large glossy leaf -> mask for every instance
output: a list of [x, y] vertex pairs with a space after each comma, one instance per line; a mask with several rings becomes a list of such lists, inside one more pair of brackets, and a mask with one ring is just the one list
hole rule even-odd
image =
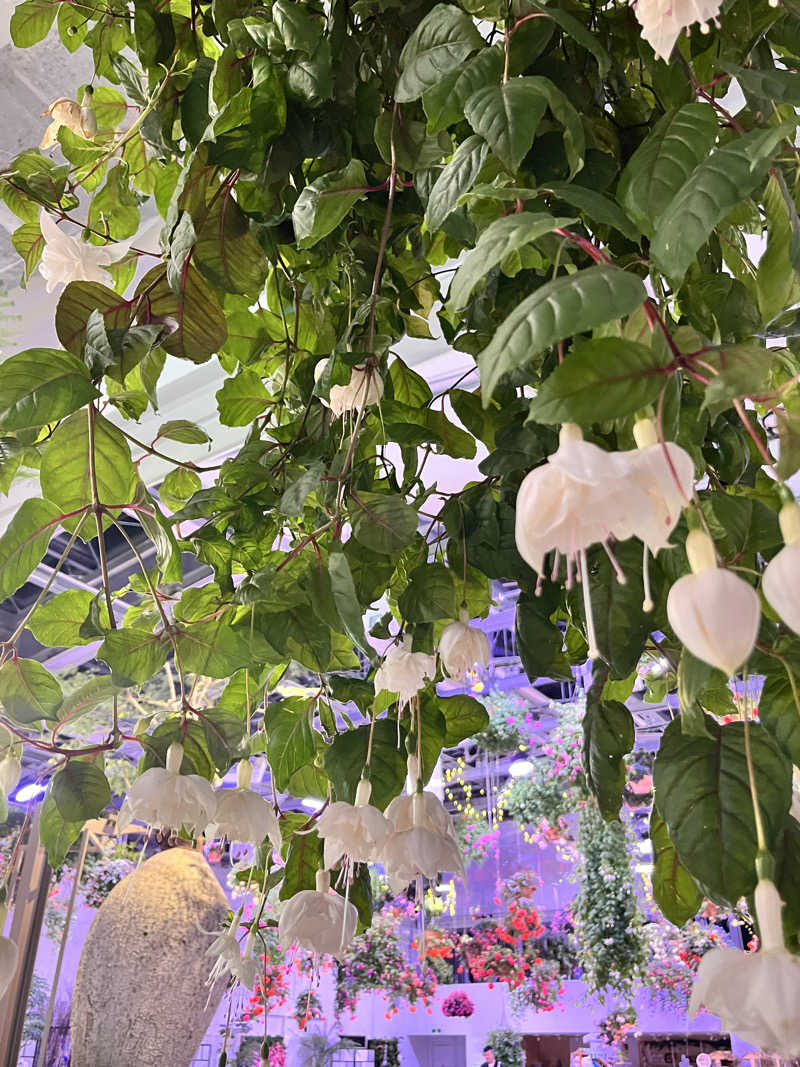
[[652, 234], [662, 213], [699, 163], [704, 160], [714, 145], [718, 130], [717, 115], [709, 103], [690, 103], [663, 116], [630, 159], [620, 179], [617, 192], [618, 199], [629, 215], [646, 234]]
[[[70, 589], [51, 597], [37, 608], [28, 625], [36, 640], [45, 647], [69, 647], [91, 643], [95, 638], [80, 632], [88, 616], [95, 598], [90, 590]], [[108, 628], [109, 624], [106, 606], [101, 605], [101, 624]]]
[[468, 738], [474, 737], [487, 727], [489, 719], [488, 713], [484, 705], [474, 698], [465, 694], [461, 694], [450, 697], [438, 698], [438, 708], [444, 718], [446, 726], [444, 745], [448, 747], [453, 746]]
[[677, 679], [678, 685], [677, 689], [681, 714], [681, 723], [684, 733], [690, 736], [709, 737], [705, 718], [700, 701], [701, 694], [708, 687], [713, 675], [721, 676], [724, 685], [725, 681], [721, 671], [716, 671], [709, 665], [698, 659], [684, 647], [678, 666]]
[[583, 742], [582, 763], [588, 786], [597, 800], [599, 810], [606, 820], [618, 819], [626, 775], [624, 758], [633, 748], [635, 740], [635, 730], [632, 716], [624, 704], [614, 700], [601, 701], [589, 696], [583, 721]]
[[[768, 673], [759, 702], [759, 718], [763, 725], [774, 737], [786, 755], [796, 765], [800, 765], [800, 685], [794, 665], [786, 664], [786, 666], [775, 661], [775, 668]], [[791, 669], [793, 674], [789, 675]]]
[[55, 18], [59, 5], [51, 3], [50, 0], [27, 0], [17, 5], [11, 17], [10, 24], [11, 39], [17, 48], [27, 48], [37, 43], [46, 37]]
[[598, 265], [547, 282], [520, 303], [497, 329], [491, 342], [478, 356], [484, 403], [486, 407], [502, 375], [526, 364], [557, 341], [629, 314], [642, 304], [646, 296], [642, 281], [631, 273], [609, 265]]
[[364, 196], [366, 181], [364, 166], [359, 160], [351, 160], [346, 167], [321, 176], [303, 189], [295, 204], [292, 214], [295, 237], [300, 248], [310, 248], [336, 228], [359, 199]]
[[[371, 760], [372, 804], [382, 810], [402, 791], [406, 776], [406, 765], [405, 752], [397, 748], [397, 723], [391, 720], [381, 719], [375, 723], [373, 746]], [[366, 760], [369, 726], [363, 726], [338, 735], [331, 746], [325, 750], [325, 769], [334, 789], [335, 799], [353, 803], [358, 782]]]
[[401, 74], [395, 87], [394, 96], [398, 102], [408, 102], [416, 99], [450, 72], [456, 69], [475, 51], [482, 47], [483, 41], [471, 17], [464, 11], [448, 4], [438, 4], [424, 17], [406, 43], [400, 57]]
[[328, 559], [328, 568], [334, 605], [346, 633], [357, 647], [370, 659], [374, 656], [374, 652], [365, 635], [363, 619], [363, 611], [357, 597], [352, 575], [345, 554], [340, 551], [330, 552]]
[[105, 661], [111, 669], [114, 682], [121, 686], [144, 683], [160, 669], [165, 662], [171, 646], [165, 635], [155, 635], [146, 629], [138, 627], [129, 627], [123, 629], [113, 630], [108, 633], [97, 654], [99, 658]]
[[38, 427], [65, 417], [99, 395], [92, 384], [85, 364], [75, 356], [56, 349], [37, 348], [26, 350], [0, 363], [0, 430], [17, 430], [29, 427]]
[[508, 170], [515, 173], [532, 145], [537, 127], [547, 107], [547, 99], [533, 82], [539, 79], [519, 78], [498, 86], [489, 86], [479, 90], [468, 99], [465, 105], [465, 116], [475, 132], [486, 140], [494, 153]]
[[288, 900], [298, 892], [316, 888], [316, 871], [323, 869], [323, 844], [314, 828], [308, 828], [309, 832], [295, 833], [290, 839], [283, 879], [279, 893], [280, 900]]
[[285, 791], [289, 785], [289, 780], [295, 771], [314, 760], [316, 752], [311, 720], [313, 705], [303, 701], [285, 701], [270, 704], [265, 714], [265, 728], [267, 736], [267, 756], [278, 790]]
[[650, 838], [652, 846], [654, 868], [652, 878], [654, 898], [663, 915], [671, 922], [680, 927], [696, 915], [702, 903], [703, 895], [697, 884], [680, 861], [670, 838], [666, 825], [655, 808], [650, 815]]
[[428, 121], [428, 131], [438, 132], [463, 119], [465, 101], [476, 91], [489, 85], [495, 85], [500, 81], [504, 63], [502, 46], [483, 49], [475, 56], [452, 71], [424, 92], [422, 101]]
[[257, 295], [264, 283], [268, 265], [266, 256], [250, 226], [246, 217], [230, 194], [223, 193], [213, 203], [203, 222], [197, 229], [194, 251], [195, 260], [200, 270], [211, 283], [230, 292], [253, 296]]
[[[722, 726], [710, 718], [706, 722], [709, 738], [684, 735], [679, 721], [673, 721], [664, 732], [654, 768], [656, 806], [665, 823], [680, 860], [695, 879], [717, 896], [732, 902], [752, 891], [756, 883], [755, 859], [758, 850], [745, 753], [744, 725], [738, 722]], [[759, 724], [750, 724], [750, 743], [756, 785], [768, 849], [775, 850], [791, 800], [791, 765], [765, 728]]]
[[61, 344], [74, 355], [82, 358], [86, 337], [86, 326], [93, 311], [101, 311], [106, 329], [125, 329], [130, 326], [133, 316], [131, 304], [109, 288], [98, 282], [70, 282], [65, 288], [58, 302], [55, 319], [56, 333]]
[[418, 519], [416, 512], [398, 496], [372, 493], [359, 493], [357, 498], [351, 498], [350, 517], [355, 539], [366, 548], [382, 554], [393, 554], [409, 546], [413, 541], [417, 531]]
[[270, 402], [270, 395], [259, 375], [253, 371], [244, 368], [237, 376], [226, 378], [221, 388], [216, 394], [220, 420], [223, 425], [232, 426], [246, 426], [262, 413]]
[[431, 231], [436, 231], [458, 205], [459, 198], [471, 188], [489, 153], [489, 146], [480, 136], [470, 136], [463, 141], [437, 179], [430, 193], [425, 215], [426, 224]]
[[595, 190], [575, 183], [557, 182], [550, 182], [538, 191], [546, 192], [584, 213], [593, 222], [618, 230], [632, 241], [637, 241], [639, 237], [639, 229], [614, 200]]
[[[770, 321], [800, 298], [800, 286], [796, 248], [800, 226], [796, 207], [777, 171], [768, 180], [763, 196], [763, 203], [768, 229], [767, 247], [758, 263], [757, 290], [759, 310], [764, 321]], [[741, 391], [755, 393], [759, 391], [757, 387]]]
[[61, 868], [71, 847], [78, 838], [84, 825], [84, 819], [68, 822], [61, 814], [52, 795], [52, 789], [48, 789], [43, 801], [40, 813], [39, 830], [40, 840], [47, 853], [48, 862], [55, 871]]
[[655, 346], [650, 347], [620, 338], [608, 337], [583, 343], [565, 359], [541, 385], [531, 403], [531, 417], [541, 423], [575, 422], [585, 426], [634, 413], [655, 401], [665, 385], [671, 366], [668, 355]]
[[595, 57], [598, 67], [598, 72], [601, 78], [607, 74], [611, 66], [611, 58], [606, 50], [600, 42], [597, 35], [575, 16], [552, 4], [544, 3], [534, 0], [533, 7], [554, 21], [562, 30], [567, 38], [570, 38]]
[[60, 524], [62, 509], [48, 499], [29, 498], [23, 502], [0, 538], [0, 598], [5, 599], [14, 593], [26, 580], [43, 558], [51, 539]]
[[225, 343], [227, 332], [225, 317], [214, 292], [197, 269], [189, 264], [181, 279], [181, 291], [176, 294], [170, 287], [165, 266], [155, 266], [139, 283], [136, 294], [144, 311], [140, 311], [139, 318], [145, 324], [164, 320], [172, 332], [165, 332], [161, 342], [163, 348], [171, 355], [197, 363], [207, 362]]
[[213, 621], [193, 623], [177, 633], [175, 638], [183, 668], [193, 673], [216, 678], [224, 678], [239, 669], [250, 665], [252, 657], [248, 640], [242, 632], [232, 628], [228, 619], [221, 616]]
[[681, 281], [698, 251], [713, 230], [763, 179], [778, 146], [794, 129], [793, 125], [783, 124], [775, 128], [755, 130], [738, 138], [713, 152], [708, 158], [698, 165], [664, 211], [659, 221], [658, 229], [651, 246], [651, 256], [658, 269], [676, 282]]
[[[44, 450], [40, 473], [42, 492], [66, 513], [73, 512], [92, 504], [89, 458], [90, 441], [87, 412], [79, 412], [63, 421], [49, 440]], [[95, 419], [94, 432], [94, 462], [99, 502], [114, 509], [114, 514], [119, 515], [123, 507], [133, 502], [136, 495], [138, 480], [128, 444], [121, 432], [103, 417], [98, 415]], [[97, 533], [93, 520], [87, 520], [82, 526], [81, 538], [89, 540]], [[70, 531], [75, 529], [76, 519], [64, 519], [63, 524]], [[104, 515], [104, 522], [107, 526], [112, 520]]]
[[58, 719], [57, 713], [62, 701], [61, 687], [54, 676], [36, 660], [11, 658], [0, 669], [0, 704], [6, 717], [22, 725], [30, 725], [43, 719], [53, 721]]
[[462, 596], [461, 585], [457, 580], [454, 570], [442, 564], [434, 562], [422, 564], [414, 569], [409, 576], [408, 584], [398, 599], [398, 606], [403, 618], [412, 623], [433, 622], [452, 619], [456, 617]]
[[111, 794], [108, 782], [100, 766], [96, 763], [71, 758], [66, 766], [55, 774], [51, 783], [52, 798], [61, 816], [69, 823], [74, 823], [97, 817], [110, 802]]
[[453, 278], [448, 295], [448, 306], [453, 310], [463, 307], [480, 281], [507, 256], [547, 233], [575, 222], [575, 218], [555, 218], [546, 213], [523, 212], [502, 217], [491, 223], [482, 233], [475, 248], [468, 254]]
[[560, 628], [550, 617], [555, 609], [553, 594], [555, 587], [548, 583], [540, 597], [522, 593], [517, 601], [515, 617], [515, 635], [517, 650], [526, 673], [532, 682], [541, 677], [568, 679], [572, 676], [571, 666], [563, 650], [564, 636]]
[[743, 92], [766, 100], [800, 106], [800, 85], [795, 71], [775, 68], [760, 70], [755, 67], [742, 67], [730, 62], [720, 62], [720, 66], [735, 78]]

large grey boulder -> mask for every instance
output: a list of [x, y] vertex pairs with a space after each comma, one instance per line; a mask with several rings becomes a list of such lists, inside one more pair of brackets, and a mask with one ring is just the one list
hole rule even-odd
[[151, 857], [135, 872], [115, 886], [99, 910], [86, 939], [78, 968], [71, 1011], [71, 1067], [189, 1067], [222, 997], [225, 983], [217, 982], [208, 1005], [206, 981], [213, 962], [205, 953], [212, 940], [200, 931], [215, 931], [226, 917], [228, 901], [201, 852], [176, 847]]

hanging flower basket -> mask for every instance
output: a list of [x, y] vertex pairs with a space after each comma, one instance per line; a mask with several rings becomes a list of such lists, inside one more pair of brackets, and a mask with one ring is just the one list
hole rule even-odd
[[475, 1008], [474, 1004], [467, 994], [462, 992], [453, 992], [445, 998], [442, 1004], [442, 1013], [447, 1017], [470, 1017], [474, 1012]]

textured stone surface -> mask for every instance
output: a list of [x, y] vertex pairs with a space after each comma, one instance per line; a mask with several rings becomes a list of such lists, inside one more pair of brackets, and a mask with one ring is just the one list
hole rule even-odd
[[208, 1005], [205, 983], [213, 962], [205, 953], [211, 941], [200, 930], [215, 930], [226, 916], [228, 904], [225, 895], [201, 853], [178, 847], [155, 855], [115, 887], [100, 908], [87, 936], [77, 973], [71, 1013], [72, 1067], [188, 1067], [223, 995], [224, 982], [218, 982]]

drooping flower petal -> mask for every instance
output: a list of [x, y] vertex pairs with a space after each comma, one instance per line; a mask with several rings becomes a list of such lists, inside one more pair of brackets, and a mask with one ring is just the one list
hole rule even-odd
[[258, 845], [268, 836], [274, 849], [280, 849], [282, 841], [278, 818], [268, 801], [250, 788], [252, 766], [248, 760], [241, 760], [237, 767], [237, 785], [235, 789], [220, 789], [215, 792], [217, 797], [213, 836], [226, 837], [229, 841], [244, 842]]
[[680, 446], [673, 442], [658, 442], [654, 420], [642, 419], [635, 424], [634, 432], [639, 448], [620, 454], [628, 461], [629, 477], [641, 494], [629, 519], [633, 535], [643, 541], [652, 553], [670, 547], [669, 538], [684, 508], [690, 503], [694, 487], [694, 464], [690, 455]]
[[324, 863], [327, 868], [333, 867], [342, 857], [351, 862], [375, 862], [392, 827], [388, 819], [376, 808], [368, 803], [371, 790], [370, 782], [362, 779], [359, 783], [355, 805], [340, 801], [330, 804], [320, 817], [316, 825], [317, 833], [324, 842]]
[[693, 573], [679, 578], [670, 589], [667, 601], [667, 615], [672, 628], [679, 639], [698, 659], [722, 670], [728, 676], [733, 675], [752, 654], [760, 623], [760, 604], [755, 590], [738, 575], [715, 566], [713, 543], [704, 532], [696, 530], [689, 533], [686, 545]]
[[0, 790], [4, 796], [8, 797], [16, 786], [19, 780], [21, 772], [21, 760], [11, 756], [6, 756], [0, 762]]
[[696, 22], [700, 22], [703, 29], [708, 21], [716, 19], [721, 7], [722, 0], [634, 0], [634, 9], [638, 20], [642, 28], [642, 35], [652, 46], [656, 55], [667, 61], [681, 32]]
[[51, 121], [44, 134], [40, 147], [43, 152], [57, 144], [59, 131], [63, 126], [79, 137], [90, 140], [96, 136], [98, 130], [96, 117], [91, 105], [92, 91], [88, 88], [84, 93], [82, 104], [67, 98], [58, 98], [42, 115], [50, 117]]
[[123, 256], [127, 250], [127, 245], [120, 244], [98, 247], [62, 232], [48, 213], [42, 209], [40, 213], [40, 225], [45, 245], [39, 265], [39, 269], [46, 282], [46, 288], [49, 293], [59, 284], [67, 284], [74, 281], [91, 281], [106, 283], [110, 280], [108, 273], [103, 269]]
[[406, 707], [424, 686], [426, 679], [432, 678], [436, 671], [436, 657], [425, 653], [411, 651], [412, 638], [407, 634], [404, 638], [403, 645], [390, 648], [375, 675], [374, 684], [376, 694], [385, 691], [397, 693], [400, 708]]
[[452, 679], [463, 680], [468, 672], [479, 666], [484, 667], [488, 666], [491, 652], [488, 637], [483, 631], [469, 625], [467, 612], [462, 611], [460, 619], [447, 625], [442, 632], [439, 642], [438, 651], [445, 671]]
[[689, 1007], [690, 1016], [697, 1014], [701, 1007], [720, 1017], [721, 1028], [762, 1049], [790, 1060], [800, 1055], [800, 959], [785, 949], [781, 917], [782, 902], [773, 882], [762, 879], [755, 890], [755, 905], [762, 945], [757, 953], [747, 953], [728, 948], [711, 950], [701, 961]]
[[358, 914], [354, 905], [339, 895], [329, 891], [330, 880], [327, 872], [317, 872], [317, 889], [299, 891], [284, 904], [279, 919], [278, 932], [279, 942], [285, 950], [296, 944], [312, 953], [339, 957], [356, 934]]
[[[329, 407], [334, 416], [338, 417], [346, 412], [355, 411], [380, 402], [384, 392], [384, 384], [381, 375], [373, 368], [367, 368], [361, 365], [357, 365], [352, 368], [349, 382], [344, 385], [335, 384], [330, 387], [328, 400], [321, 399], [324, 404]], [[315, 381], [318, 381], [324, 372], [328, 360], [322, 360], [316, 366], [314, 372]]]
[[779, 518], [785, 545], [767, 565], [762, 580], [762, 589], [767, 600], [783, 622], [796, 633], [800, 634], [800, 507], [793, 502], [785, 505], [781, 510]]
[[139, 820], [151, 826], [166, 829], [179, 829], [183, 827], [195, 834], [203, 831], [213, 819], [216, 809], [217, 797], [211, 785], [207, 780], [196, 774], [180, 775], [180, 768], [183, 757], [183, 745], [174, 742], [168, 749], [165, 768], [150, 768], [135, 780], [121, 809], [117, 825], [124, 828], [125, 820]]
[[393, 891], [398, 892], [419, 875], [434, 879], [440, 872], [451, 871], [465, 879], [463, 858], [455, 836], [450, 816], [439, 799], [432, 793], [425, 791], [395, 798], [385, 811], [395, 831], [387, 838], [380, 860], [385, 867]]

